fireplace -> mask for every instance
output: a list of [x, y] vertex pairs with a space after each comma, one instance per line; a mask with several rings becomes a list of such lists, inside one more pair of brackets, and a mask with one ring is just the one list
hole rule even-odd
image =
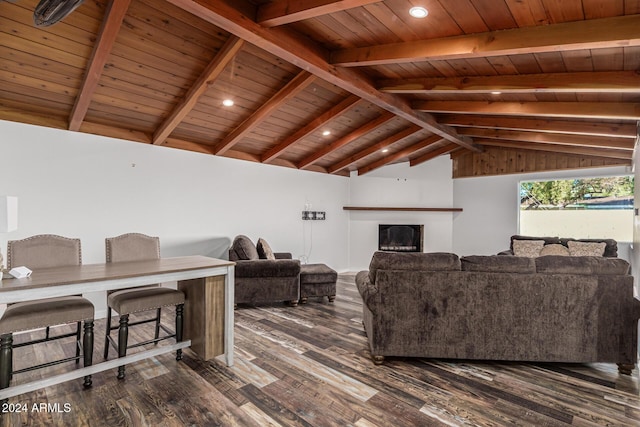
[[423, 233], [424, 225], [387, 224], [379, 224], [379, 243], [378, 248], [380, 251], [403, 252], [423, 252]]

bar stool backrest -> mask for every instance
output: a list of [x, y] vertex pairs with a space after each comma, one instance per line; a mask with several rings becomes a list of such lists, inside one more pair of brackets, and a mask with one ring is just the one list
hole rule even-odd
[[160, 246], [159, 237], [153, 237], [138, 233], [128, 233], [119, 236], [105, 239], [106, 249], [106, 262], [117, 262], [136, 261], [160, 259]]
[[81, 265], [82, 261], [81, 256], [81, 243], [80, 239], [74, 238], [69, 238], [57, 235], [49, 234], [36, 235], [20, 240], [9, 241], [7, 249], [7, 266], [9, 269], [19, 266], [25, 266], [30, 269], [37, 269], [42, 268]]

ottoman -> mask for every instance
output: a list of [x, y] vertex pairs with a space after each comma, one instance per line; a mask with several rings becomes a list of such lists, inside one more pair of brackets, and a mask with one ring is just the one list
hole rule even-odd
[[301, 265], [300, 278], [300, 303], [305, 304], [308, 297], [320, 297], [327, 296], [330, 302], [335, 301], [336, 292], [337, 272], [330, 268], [324, 264], [305, 264]]

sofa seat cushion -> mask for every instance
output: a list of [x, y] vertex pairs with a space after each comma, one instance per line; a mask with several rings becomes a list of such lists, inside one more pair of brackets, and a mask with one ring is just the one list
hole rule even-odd
[[234, 240], [229, 251], [230, 259], [231, 261], [244, 260], [255, 260], [259, 259], [258, 251], [256, 247], [251, 240], [251, 239], [244, 235], [237, 235]]
[[536, 273], [536, 267], [534, 259], [526, 257], [502, 256], [497, 255], [489, 256], [484, 256], [474, 255], [472, 256], [466, 256], [461, 258], [461, 266], [463, 271], [486, 272], [524, 273]]
[[437, 252], [439, 253], [408, 253], [388, 252], [376, 251], [373, 256], [369, 268], [369, 275], [372, 283], [374, 284], [377, 270], [399, 270], [422, 271], [461, 271], [461, 264], [458, 255], [451, 253]]
[[544, 256], [535, 259], [536, 269], [537, 273], [558, 274], [602, 275], [624, 275], [629, 274], [630, 266], [627, 261], [619, 258], [612, 258], [589, 256]]

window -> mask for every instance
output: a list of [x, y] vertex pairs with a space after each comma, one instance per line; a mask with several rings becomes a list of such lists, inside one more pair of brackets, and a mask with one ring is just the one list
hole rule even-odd
[[520, 202], [519, 217], [519, 234], [535, 236], [553, 236], [579, 238], [610, 238], [623, 242], [633, 241], [634, 181], [633, 176], [621, 176], [547, 181], [521, 181], [519, 187]]

